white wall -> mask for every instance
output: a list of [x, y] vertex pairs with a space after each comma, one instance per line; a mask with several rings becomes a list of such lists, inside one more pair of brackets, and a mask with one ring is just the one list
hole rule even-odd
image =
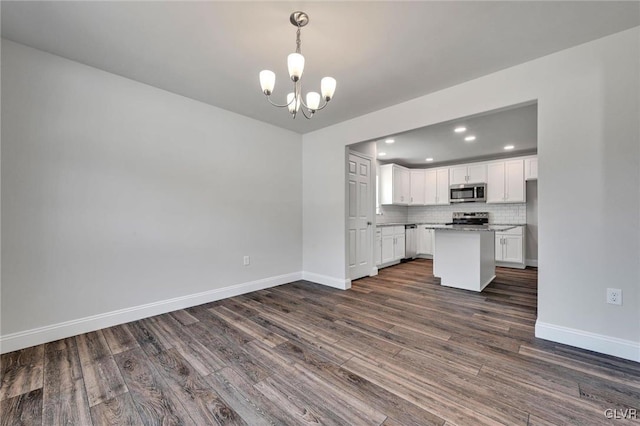
[[[230, 294], [216, 291], [247, 282], [255, 285], [232, 289], [231, 294], [301, 278], [302, 225], [301, 135], [8, 41], [2, 41], [2, 295], [1, 330], [4, 353], [24, 343], [38, 343], [38, 338], [82, 331], [74, 321], [88, 318], [87, 325], [99, 326], [213, 298]], [[243, 266], [243, 255], [251, 255], [251, 266]], [[36, 329], [37, 339], [26, 338]], [[140, 311], [130, 311], [142, 305], [147, 306]]]
[[[639, 91], [639, 29], [635, 28], [560, 52], [308, 134], [303, 136], [303, 200], [304, 270], [338, 280], [345, 280], [344, 146], [350, 144], [507, 106], [538, 100], [539, 216], [539, 315], [536, 330], [538, 336], [640, 361], [640, 270], [637, 263], [640, 258], [640, 193], [622, 188], [625, 182], [631, 189], [640, 182]], [[606, 305], [605, 289], [612, 286], [623, 289], [624, 306]]]

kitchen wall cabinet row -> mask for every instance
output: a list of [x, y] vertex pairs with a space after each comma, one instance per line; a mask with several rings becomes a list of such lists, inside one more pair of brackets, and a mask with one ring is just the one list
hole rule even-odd
[[479, 183], [487, 183], [487, 203], [517, 203], [526, 202], [525, 180], [537, 179], [537, 157], [521, 157], [511, 159], [431, 169], [411, 169], [395, 164], [386, 164], [379, 167], [380, 205], [432, 205], [449, 204], [449, 189], [451, 185]]
[[410, 169], [394, 164], [386, 164], [379, 167], [380, 185], [380, 204], [386, 205], [390, 204], [399, 205], [430, 205], [449, 204], [449, 169], [445, 168], [437, 169]]

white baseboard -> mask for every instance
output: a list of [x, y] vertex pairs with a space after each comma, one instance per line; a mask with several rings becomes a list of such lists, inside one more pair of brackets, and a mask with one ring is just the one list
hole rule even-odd
[[538, 260], [536, 259], [526, 259], [525, 262], [526, 266], [534, 267], [538, 267]]
[[303, 271], [302, 274], [302, 279], [316, 283], [343, 290], [347, 290], [351, 288], [351, 280], [347, 279], [341, 279], [324, 275]]
[[379, 271], [377, 267], [373, 267], [369, 276], [374, 276], [378, 275]]
[[597, 352], [633, 361], [640, 362], [640, 342], [636, 342], [570, 328], [537, 321], [535, 327], [535, 337], [547, 340]]
[[63, 322], [38, 328], [9, 334], [0, 337], [0, 353], [5, 353], [101, 329], [169, 312], [219, 300], [300, 280], [302, 279], [302, 272], [295, 272], [289, 274], [281, 275], [198, 293], [127, 308], [105, 313]]

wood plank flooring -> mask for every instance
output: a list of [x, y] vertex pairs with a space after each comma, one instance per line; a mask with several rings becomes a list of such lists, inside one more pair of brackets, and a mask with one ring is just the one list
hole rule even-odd
[[333, 425], [546, 425], [639, 424], [640, 419], [606, 420], [605, 409], [621, 417], [635, 409], [640, 417], [640, 364], [536, 339], [533, 332], [536, 318], [537, 270], [498, 269], [497, 279], [480, 294], [440, 286], [432, 274], [432, 261], [419, 259], [379, 271], [380, 275], [355, 281], [350, 291], [341, 291], [306, 282], [298, 282], [150, 318], [2, 355], [0, 396], [2, 425], [205, 424], [255, 425], [322, 424]]

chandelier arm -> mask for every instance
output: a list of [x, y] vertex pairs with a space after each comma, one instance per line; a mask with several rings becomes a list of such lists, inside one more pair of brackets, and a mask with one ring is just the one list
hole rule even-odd
[[325, 100], [325, 101], [324, 105], [323, 105], [315, 110], [315, 111], [319, 111], [323, 109], [327, 106], [329, 102]]
[[279, 104], [274, 103], [270, 98], [270, 95], [266, 95], [267, 99], [271, 105], [281, 108], [288, 107], [293, 101], [290, 102], [286, 104], [281, 105]]
[[291, 102], [287, 103], [283, 105], [277, 104], [271, 100], [271, 95], [265, 95], [270, 104], [274, 106], [279, 108], [283, 108], [287, 107], [292, 104], [295, 100], [296, 99], [292, 99]]
[[300, 97], [300, 101], [301, 105], [308, 109], [309, 110], [311, 110], [306, 104], [304, 101], [303, 97], [301, 95]]
[[313, 109], [309, 108], [309, 105], [308, 107], [301, 96], [300, 100], [302, 105], [308, 109], [309, 111], [313, 111], [312, 115], [314, 113], [323, 109], [328, 105], [328, 101], [325, 100], [325, 104], [320, 107]]

